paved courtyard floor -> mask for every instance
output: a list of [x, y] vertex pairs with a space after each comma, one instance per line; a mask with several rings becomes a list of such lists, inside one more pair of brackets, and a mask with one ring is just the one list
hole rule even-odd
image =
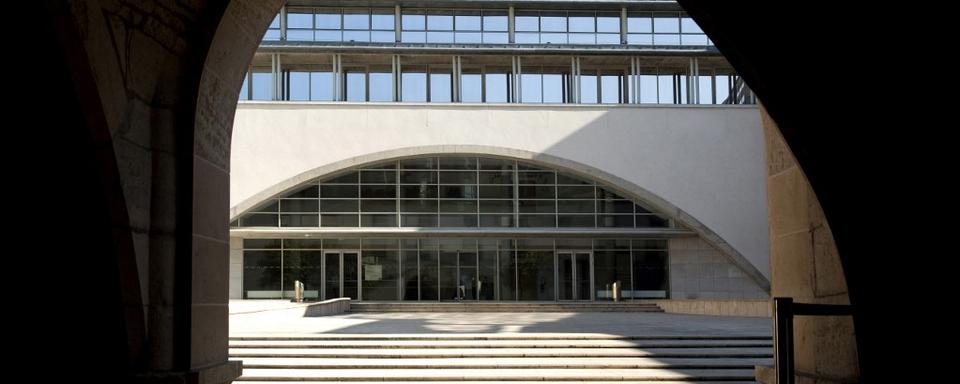
[[695, 336], [700, 335], [723, 336], [768, 336], [772, 334], [772, 324], [770, 318], [692, 315], [635, 312], [517, 313], [362, 313], [317, 317], [303, 317], [300, 305], [285, 301], [230, 301], [230, 336], [259, 335], [361, 334], [461, 334], [475, 333], [492, 334], [543, 333], [571, 333], [602, 334], [618, 336]]

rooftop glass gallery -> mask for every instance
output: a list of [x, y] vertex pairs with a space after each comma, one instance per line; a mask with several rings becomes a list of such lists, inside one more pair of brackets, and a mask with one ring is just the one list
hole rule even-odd
[[252, 63], [239, 98], [245, 100], [334, 101], [375, 102], [641, 104], [753, 104], [753, 95], [692, 19], [679, 11], [580, 10], [384, 8], [287, 7], [274, 21]]

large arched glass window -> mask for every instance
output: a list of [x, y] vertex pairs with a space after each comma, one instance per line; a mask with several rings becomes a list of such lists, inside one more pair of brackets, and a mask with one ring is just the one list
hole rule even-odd
[[379, 163], [349, 170], [314, 180], [292, 192], [269, 200], [245, 214], [232, 225], [243, 227], [440, 227], [473, 228], [660, 228], [671, 226], [669, 220], [645, 207], [641, 202], [629, 199], [596, 182], [523, 161], [471, 156], [432, 156]]

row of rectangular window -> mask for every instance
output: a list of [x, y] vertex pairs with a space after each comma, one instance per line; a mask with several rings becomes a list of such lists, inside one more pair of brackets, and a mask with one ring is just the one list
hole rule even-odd
[[[400, 198], [514, 198], [513, 184], [362, 184], [331, 184], [323, 183], [319, 189], [314, 186], [304, 188], [292, 194], [283, 197], [288, 198], [396, 198], [398, 193]], [[551, 184], [537, 185], [517, 184], [517, 196], [523, 199], [580, 199], [623, 200], [624, 197], [600, 187], [577, 185], [561, 185]]]
[[[279, 204], [271, 204], [258, 208], [250, 213], [317, 213], [398, 212], [398, 199], [367, 199], [359, 200], [355, 199], [281, 199]], [[594, 214], [623, 213], [628, 214], [649, 212], [628, 200], [608, 201], [589, 199], [575, 199], [571, 200], [555, 199], [520, 199], [516, 200], [519, 213], [573, 213]], [[462, 199], [400, 199], [399, 203], [400, 213], [429, 212], [453, 213], [457, 212], [510, 213], [514, 211], [514, 199], [492, 200]]]
[[[660, 228], [669, 226], [667, 220], [655, 215], [601, 215], [551, 214], [547, 215], [535, 214], [520, 214], [516, 216], [516, 226], [514, 215], [478, 214], [399, 214], [401, 222], [400, 227], [518, 227], [522, 228], [559, 227], [638, 228]], [[397, 227], [398, 214], [322, 214], [250, 214], [239, 220], [238, 225], [244, 227]]]
[[[508, 27], [509, 22], [506, 10], [403, 10], [401, 14], [400, 43], [468, 43], [509, 44]], [[388, 9], [326, 9], [304, 10], [287, 11], [286, 41], [328, 41], [396, 43], [395, 11]], [[607, 12], [559, 11], [518, 11], [514, 19], [516, 44], [620, 44], [621, 21], [619, 13]], [[693, 19], [676, 12], [629, 12], [626, 19], [627, 44], [666, 45], [711, 45], [709, 40]], [[264, 37], [265, 41], [281, 41], [279, 14], [270, 26]]]
[[[579, 104], [614, 104], [627, 103], [631, 100], [644, 104], [689, 104], [687, 93], [689, 76], [683, 74], [641, 75], [626, 75], [614, 72], [580, 74]], [[520, 90], [519, 103], [571, 103], [570, 73], [521, 73], [520, 78]], [[393, 102], [393, 75], [388, 72], [368, 72], [364, 69], [348, 70], [343, 75], [344, 101], [361, 102]], [[460, 101], [466, 103], [511, 103], [510, 91], [512, 87], [509, 73], [468, 73], [466, 69], [460, 78]], [[453, 102], [453, 89], [450, 73], [431, 73], [403, 72], [401, 76], [400, 102]], [[283, 83], [283, 100], [298, 101], [334, 101], [333, 72], [304, 72], [286, 71]], [[700, 96], [696, 104], [738, 104], [742, 102], [737, 96], [738, 77], [731, 75], [714, 75], [700, 74], [696, 86]], [[240, 93], [240, 100], [272, 100], [272, 74], [268, 72], [255, 72], [245, 78]], [[639, 93], [633, 85], [635, 80], [640, 84]]]
[[605, 239], [601, 240], [579, 239], [465, 239], [458, 238], [450, 239], [427, 238], [417, 239], [322, 239], [243, 239], [243, 250], [270, 249], [299, 249], [310, 250], [333, 249], [379, 249], [390, 250], [394, 249], [413, 250], [446, 250], [451, 251], [532, 249], [575, 248], [602, 250], [602, 249], [664, 250], [668, 250], [668, 241], [664, 239]]

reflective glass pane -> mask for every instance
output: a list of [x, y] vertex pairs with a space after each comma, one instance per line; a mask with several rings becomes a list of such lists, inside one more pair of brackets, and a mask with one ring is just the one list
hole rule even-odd
[[358, 200], [337, 200], [321, 199], [320, 202], [320, 211], [326, 213], [356, 212], [358, 211]]
[[359, 217], [355, 214], [350, 215], [328, 214], [322, 214], [321, 217], [321, 227], [359, 227]]
[[483, 27], [484, 31], [508, 31], [508, 21], [506, 15], [492, 15], [485, 13], [483, 17]]
[[401, 100], [407, 102], [426, 102], [427, 73], [407, 72], [403, 73], [401, 78], [402, 84]]
[[427, 29], [433, 31], [446, 31], [453, 30], [453, 15], [427, 15]]
[[452, 91], [451, 80], [451, 73], [430, 73], [430, 102], [451, 102], [451, 95]]
[[505, 103], [508, 99], [507, 74], [503, 73], [487, 73], [485, 76], [486, 95], [485, 93], [486, 102], [494, 102]]
[[[479, 205], [479, 213], [513, 213], [514, 204], [512, 200], [480, 200]], [[591, 213], [592, 211], [592, 201], [591, 203]]]
[[480, 185], [480, 198], [513, 198], [513, 186], [496, 186]]
[[366, 77], [365, 73], [354, 73], [346, 73], [346, 101], [366, 101]]
[[701, 34], [704, 32], [702, 30], [692, 18], [688, 17], [682, 17], [681, 20], [681, 29], [684, 34], [690, 33]]
[[514, 25], [515, 31], [530, 31], [534, 32], [539, 31], [539, 17], [534, 15], [525, 15], [521, 16], [518, 11], [515, 17]]
[[621, 77], [616, 75], [601, 75], [601, 103], [615, 104], [620, 102], [620, 95]]
[[405, 14], [401, 16], [402, 30], [425, 30], [425, 20], [426, 20], [424, 15], [415, 15]]
[[344, 29], [355, 29], [353, 30], [370, 29], [370, 16], [365, 13], [355, 14], [349, 13], [345, 13], [343, 16]]
[[569, 32], [595, 32], [595, 19], [593, 15], [589, 15], [571, 14], [569, 18]]
[[514, 227], [513, 219], [513, 215], [480, 215], [479, 226], [484, 227]]
[[542, 102], [542, 78], [540, 74], [521, 74], [521, 99], [523, 103], [538, 103]]
[[310, 75], [310, 99], [316, 101], [331, 101], [333, 97], [332, 81], [333, 77], [331, 72], [312, 72]]
[[377, 30], [391, 30], [395, 29], [394, 26], [395, 16], [392, 13], [388, 14], [372, 14], [372, 29]]
[[402, 198], [436, 198], [438, 193], [438, 189], [436, 185], [427, 185], [423, 185], [405, 186], [400, 186], [400, 192]]
[[321, 185], [321, 197], [326, 198], [358, 198], [358, 186], [354, 185]]
[[531, 33], [527, 32], [525, 33], [517, 32], [515, 35], [515, 42], [523, 44], [537, 44], [540, 42], [539, 33]]
[[562, 16], [541, 16], [540, 21], [541, 31], [548, 32], [563, 32], [567, 31], [567, 18]]
[[401, 35], [401, 41], [403, 42], [418, 43], [422, 43], [426, 42], [426, 32], [403, 32]]
[[564, 75], [560, 74], [542, 74], [543, 88], [543, 102], [548, 103], [562, 103], [564, 100]]
[[427, 32], [427, 43], [454, 43], [454, 34], [451, 32]]
[[478, 15], [457, 15], [455, 19], [456, 26], [456, 30], [461, 31], [481, 31], [481, 17]]
[[602, 14], [597, 16], [596, 22], [597, 24], [597, 32], [616, 33], [620, 33], [620, 19], [618, 15], [614, 14]]
[[461, 102], [482, 102], [482, 75], [478, 73], [465, 73], [461, 75]]
[[458, 43], [467, 43], [465, 44], [482, 43], [482, 37], [481, 33], [477, 32], [473, 32], [465, 33], [459, 32], [455, 34], [455, 42]]
[[310, 88], [309, 73], [305, 72], [289, 72], [289, 82], [288, 86], [289, 92], [289, 100], [298, 101], [303, 101], [310, 100]]
[[652, 33], [652, 19], [648, 16], [629, 16], [627, 22], [627, 31], [630, 33]]
[[253, 100], [272, 100], [272, 74], [268, 72], [254, 72], [252, 75], [252, 86]]
[[593, 74], [582, 74], [580, 78], [580, 102], [585, 104], [596, 103], [598, 102], [598, 87], [597, 76]]
[[370, 31], [348, 31], [343, 31], [343, 41], [350, 42], [370, 42]]
[[438, 200], [401, 200], [401, 211], [408, 213], [436, 213], [438, 210]]
[[678, 16], [673, 14], [655, 14], [653, 20], [654, 33], [680, 33], [680, 20]]
[[361, 185], [361, 198], [394, 198], [396, 194], [396, 187], [389, 185]]
[[313, 16], [311, 13], [289, 12], [287, 14], [287, 28], [294, 28], [313, 29]]
[[316, 27], [318, 29], [341, 29], [341, 15], [338, 13], [320, 13], [315, 15]]
[[508, 33], [494, 33], [484, 32], [482, 38], [483, 43], [492, 44], [505, 44], [509, 42]]

